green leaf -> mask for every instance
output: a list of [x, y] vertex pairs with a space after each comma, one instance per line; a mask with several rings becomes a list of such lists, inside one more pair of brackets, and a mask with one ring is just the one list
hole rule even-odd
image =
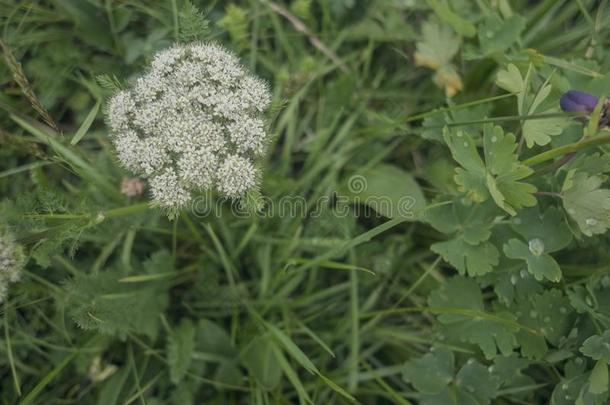
[[352, 202], [359, 204], [364, 204], [379, 214], [389, 218], [400, 218], [417, 219], [423, 216], [426, 200], [418, 184], [410, 174], [395, 166], [387, 164], [382, 164], [353, 175], [347, 181], [347, 188], [346, 193]]
[[596, 310], [597, 303], [595, 302], [597, 297], [585, 287], [580, 285], [576, 285], [571, 289], [567, 291], [572, 307], [579, 313], [590, 313], [595, 314]]
[[180, 322], [179, 326], [171, 331], [168, 336], [167, 347], [167, 358], [169, 369], [171, 383], [178, 384], [183, 379], [190, 365], [192, 356], [195, 346], [195, 334], [196, 330], [191, 320], [185, 319]]
[[282, 375], [282, 370], [279, 364], [274, 351], [274, 343], [269, 334], [265, 334], [250, 341], [241, 355], [242, 360], [250, 372], [250, 376], [254, 378], [262, 387], [268, 390], [272, 390], [280, 383]]
[[602, 360], [598, 360], [593, 369], [589, 378], [589, 392], [596, 394], [600, 394], [604, 393], [608, 391], [608, 366], [606, 362]]
[[473, 359], [469, 359], [456, 375], [456, 386], [476, 397], [479, 403], [483, 404], [488, 403], [491, 399], [496, 397], [499, 385], [499, 381], [493, 374], [489, 372], [488, 368], [479, 363]]
[[529, 168], [522, 166], [516, 168], [511, 172], [500, 175], [495, 179], [489, 175], [486, 178], [486, 183], [493, 199], [499, 207], [503, 209], [511, 215], [515, 215], [517, 210], [526, 207], [531, 207], [536, 205], [537, 201], [533, 194], [537, 191], [536, 187], [528, 183], [517, 181], [529, 176], [532, 172]]
[[460, 190], [465, 192], [470, 199], [476, 202], [484, 202], [490, 195], [498, 206], [510, 214], [515, 215], [517, 209], [536, 205], [536, 199], [532, 194], [537, 190], [533, 185], [518, 181], [532, 174], [532, 169], [520, 163], [516, 154], [517, 145], [515, 137], [512, 133], [505, 134], [500, 126], [485, 125], [483, 142], [485, 162], [480, 157], [474, 141], [470, 135], [462, 131], [453, 134], [445, 128], [444, 138], [454, 158], [462, 167], [457, 169], [455, 178]]
[[180, 42], [188, 43], [190, 42], [207, 40], [210, 34], [209, 22], [206, 16], [197, 6], [193, 5], [190, 0], [186, 0], [183, 4], [182, 9], [179, 14], [179, 33], [178, 38]]
[[403, 379], [409, 382], [420, 392], [428, 394], [436, 394], [442, 391], [452, 380], [454, 376], [454, 357], [451, 350], [441, 347], [434, 347], [432, 351], [419, 358], [407, 361], [403, 367]]
[[602, 335], [594, 335], [588, 338], [584, 341], [580, 350], [582, 353], [594, 360], [602, 360], [607, 363], [610, 363], [610, 331], [606, 330]]
[[[474, 202], [479, 203], [485, 202], [491, 194], [488, 186], [487, 175], [481, 176], [475, 173], [464, 170], [460, 168], [455, 169], [456, 174], [454, 178], [458, 186], [459, 191], [464, 192], [469, 199]], [[494, 185], [494, 191], [496, 188]]]
[[568, 213], [577, 223], [581, 231], [588, 236], [605, 233], [610, 227], [610, 189], [602, 189], [601, 187], [606, 178], [599, 176], [589, 176], [585, 173], [572, 170], [568, 174], [564, 183], [562, 194], [564, 207]]
[[168, 304], [167, 285], [164, 281], [149, 282], [135, 288], [134, 284], [126, 284], [119, 281], [125, 273], [117, 271], [106, 271], [96, 274], [78, 274], [66, 284], [65, 289], [68, 296], [66, 307], [78, 325], [85, 330], [97, 330], [102, 333], [110, 334], [132, 332], [145, 334], [152, 338], [157, 335], [159, 324], [159, 315], [164, 311]]
[[561, 280], [562, 273], [557, 263], [554, 258], [544, 252], [544, 243], [539, 239], [532, 239], [526, 244], [520, 240], [516, 239], [511, 239], [502, 247], [506, 256], [512, 259], [521, 259], [526, 261], [528, 271], [538, 280], [547, 279], [554, 282]]
[[511, 224], [513, 229], [527, 240], [539, 239], [543, 244], [545, 253], [550, 253], [558, 251], [568, 246], [572, 240], [572, 234], [564, 219], [558, 208], [550, 207], [542, 215], [537, 208], [533, 208], [522, 210], [517, 217], [514, 218]]
[[[523, 123], [522, 132], [528, 148], [538, 145], [543, 146], [551, 142], [551, 138], [561, 134], [569, 121], [568, 117], [562, 116], [548, 118], [540, 118], [527, 120]], [[531, 104], [527, 110], [528, 114], [550, 114], [561, 112], [556, 108], [548, 109], [540, 112], [539, 108], [551, 93], [552, 87], [548, 82], [551, 79], [548, 79], [538, 90]], [[521, 115], [525, 106], [520, 104], [519, 111]]]
[[497, 75], [496, 84], [501, 88], [511, 93], [523, 93], [527, 90], [527, 86], [518, 68], [513, 64], [509, 64], [506, 70], [500, 70]]
[[492, 271], [499, 261], [499, 253], [496, 247], [488, 241], [479, 243], [481, 244], [473, 245], [467, 243], [462, 239], [455, 239], [444, 242], [441, 242], [431, 245], [431, 250], [439, 254], [459, 271], [460, 275], [467, 274], [473, 276], [482, 275]]
[[536, 199], [532, 195], [536, 190], [535, 186], [518, 181], [530, 175], [534, 171], [519, 162], [516, 152], [517, 145], [515, 136], [511, 133], [505, 133], [500, 126], [484, 125], [484, 142], [485, 162], [489, 172], [486, 177], [486, 182], [492, 196], [497, 205], [514, 216], [516, 209], [536, 205]]
[[229, 334], [221, 327], [217, 324], [207, 319], [202, 319], [198, 322], [197, 329], [197, 348], [202, 351], [219, 355], [231, 359], [237, 356], [236, 350], [232, 344]]
[[485, 172], [486, 167], [478, 152], [477, 146], [469, 133], [462, 131], [457, 131], [454, 135], [448, 128], [444, 128], [444, 139], [450, 150], [455, 161], [467, 171], [479, 176], [483, 176]]
[[442, 331], [444, 335], [453, 337], [460, 341], [477, 345], [481, 349], [486, 359], [493, 359], [499, 352], [503, 355], [509, 355], [518, 344], [515, 334], [519, 329], [516, 324], [516, 317], [508, 312], [495, 312], [492, 319], [487, 319], [477, 316], [470, 317], [462, 321], [444, 325]]
[[465, 192], [470, 199], [475, 202], [483, 202], [490, 196], [485, 184], [486, 169], [484, 163], [479, 154], [473, 139], [469, 134], [463, 131], [459, 131], [455, 134], [445, 128], [443, 134], [445, 141], [448, 146], [455, 161], [459, 163], [462, 168], [457, 168], [455, 179], [459, 187], [460, 191]]
[[510, 354], [517, 344], [515, 333], [518, 329], [514, 315], [504, 312], [497, 312], [490, 316], [485, 316], [482, 292], [477, 283], [472, 279], [456, 276], [451, 279], [438, 289], [433, 291], [428, 298], [428, 303], [431, 308], [439, 310], [438, 320], [444, 325], [442, 329], [444, 335], [453, 337], [458, 341], [471, 343], [479, 346], [483, 352], [486, 358], [492, 358], [497, 355], [498, 350], [505, 355]]
[[514, 64], [510, 64], [507, 66], [507, 70], [502, 70], [497, 73], [496, 84], [500, 87], [512, 93], [516, 93], [517, 99], [518, 111], [519, 115], [524, 115], [527, 111], [526, 101], [534, 68], [532, 63], [530, 63], [525, 79], [518, 68]]
[[422, 40], [416, 43], [415, 63], [420, 66], [425, 66], [435, 70], [443, 66], [449, 65], [452, 59], [458, 51], [461, 43], [460, 38], [454, 35], [451, 29], [443, 25], [440, 25], [434, 20], [425, 21], [422, 27]]
[[[480, 311], [483, 309], [483, 297], [479, 285], [472, 279], [459, 276], [454, 276], [445, 283], [439, 288], [432, 291], [428, 298], [428, 303], [432, 308], [437, 307], [445, 308], [450, 307], [464, 309], [470, 309]], [[454, 314], [439, 314], [438, 319], [443, 323], [449, 323], [464, 320], [469, 318], [462, 315]]]
[[434, 228], [443, 233], [448, 234], [457, 234], [467, 243], [474, 245], [489, 239], [495, 218], [498, 212], [497, 208], [492, 204], [473, 204], [460, 198], [455, 198], [452, 204], [445, 204], [431, 207], [426, 212], [425, 218]]
[[[557, 384], [552, 394], [551, 401], [551, 405], [572, 405], [579, 404], [578, 400], [580, 399], [583, 391], [587, 392], [588, 391], [583, 389], [587, 382], [587, 374], [581, 374], [571, 378], [563, 379]], [[596, 404], [596, 402], [587, 402], [588, 405]], [[582, 405], [583, 402], [579, 403]]]
[[241, 384], [243, 380], [243, 374], [239, 367], [235, 364], [226, 362], [218, 365], [218, 366], [214, 374], [214, 380], [223, 383], [237, 386]]
[[559, 345], [560, 341], [567, 335], [573, 325], [574, 317], [574, 313], [570, 308], [569, 300], [564, 296], [560, 290], [554, 289], [550, 289], [538, 294], [534, 294], [520, 297], [517, 306], [514, 311], [518, 318], [519, 323], [539, 332], [539, 336], [521, 329], [517, 334], [517, 340], [521, 347], [521, 352], [524, 357], [541, 359], [548, 351], [547, 341], [554, 345]]
[[581, 154], [573, 160], [570, 164], [569, 168], [575, 169], [579, 172], [583, 172], [591, 176], [600, 174], [610, 172], [610, 154], [602, 154], [595, 152], [596, 153], [585, 154]]
[[476, 33], [476, 27], [471, 23], [454, 12], [451, 8], [447, 0], [427, 0], [427, 2], [439, 18], [448, 24], [459, 34], [466, 37], [473, 37]]
[[[523, 135], [526, 141], [527, 148], [531, 148], [535, 145], [543, 146], [549, 144], [553, 136], [560, 135], [568, 122], [567, 118], [561, 117], [552, 117], [550, 118], [544, 118], [530, 119], [525, 121], [522, 128]], [[542, 112], [542, 114], [549, 114], [559, 112], [555, 109], [552, 109]]]
[[495, 15], [489, 15], [479, 26], [478, 34], [481, 50], [484, 55], [488, 55], [502, 52], [509, 48], [512, 44], [518, 41], [521, 33], [525, 29], [526, 21], [523, 17], [515, 15], [505, 20]]
[[500, 126], [485, 125], [484, 130], [484, 138], [483, 136], [485, 164], [488, 170], [494, 175], [500, 175], [512, 171], [517, 164], [516, 147], [516, 140], [514, 135], [510, 133], [506, 134]]
[[99, 390], [97, 405], [114, 405], [119, 403], [119, 396], [121, 393], [131, 371], [129, 368], [124, 367], [113, 375], [107, 380], [103, 382], [103, 384]]

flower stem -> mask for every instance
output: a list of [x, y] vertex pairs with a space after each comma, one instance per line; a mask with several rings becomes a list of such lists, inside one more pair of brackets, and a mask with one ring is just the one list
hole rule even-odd
[[24, 216], [28, 218], [42, 219], [59, 220], [86, 220], [96, 218], [101, 220], [125, 216], [135, 213], [145, 211], [151, 206], [147, 201], [142, 203], [134, 204], [109, 210], [91, 214], [57, 214], [53, 213], [49, 214], [29, 214]]
[[128, 215], [139, 212], [146, 211], [150, 206], [149, 202], [140, 203], [105, 211], [107, 212], [102, 212], [105, 218], [114, 218]]
[[579, 142], [574, 143], [555, 148], [539, 154], [523, 161], [524, 164], [528, 166], [533, 166], [561, 156], [579, 151], [588, 148], [608, 143], [610, 143], [610, 135], [605, 135], [603, 136], [597, 136], [588, 138]]

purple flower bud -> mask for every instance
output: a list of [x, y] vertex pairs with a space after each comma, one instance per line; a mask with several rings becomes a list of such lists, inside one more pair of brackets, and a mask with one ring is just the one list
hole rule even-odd
[[565, 112], [572, 112], [574, 113], [579, 112], [584, 113], [591, 114], [595, 108], [598, 102], [598, 98], [590, 94], [578, 91], [570, 90], [562, 95], [560, 102], [561, 109]]

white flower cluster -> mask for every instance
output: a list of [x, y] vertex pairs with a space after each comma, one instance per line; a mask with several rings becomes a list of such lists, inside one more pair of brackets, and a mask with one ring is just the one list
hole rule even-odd
[[262, 114], [270, 102], [270, 93], [266, 84], [245, 70], [233, 53], [216, 45], [195, 43], [187, 45], [176, 45], [156, 55], [148, 72], [137, 80], [131, 89], [118, 92], [109, 101], [107, 115], [113, 142], [120, 161], [125, 167], [141, 177], [148, 178], [155, 202], [164, 208], [179, 209], [190, 201], [192, 192], [214, 188], [223, 195], [230, 197], [240, 197], [258, 184], [258, 171], [254, 165], [254, 159], [262, 154], [268, 138]]
[[15, 243], [11, 234], [5, 231], [0, 228], [0, 303], [3, 302], [7, 295], [9, 284], [16, 282], [20, 279], [21, 271], [25, 261], [23, 251], [21, 247]]

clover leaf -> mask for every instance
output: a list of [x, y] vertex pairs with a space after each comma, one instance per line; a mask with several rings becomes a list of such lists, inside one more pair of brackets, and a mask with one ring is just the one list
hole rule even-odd
[[508, 356], [517, 344], [515, 333], [518, 329], [515, 323], [516, 317], [510, 313], [497, 311], [491, 318], [485, 315], [482, 293], [477, 283], [471, 279], [455, 276], [438, 289], [433, 291], [428, 298], [428, 305], [439, 312], [438, 319], [443, 325], [443, 332], [460, 341], [479, 345], [486, 358], [493, 358], [499, 352]]
[[510, 133], [505, 134], [500, 126], [485, 125], [483, 141], [485, 161], [481, 159], [474, 140], [467, 132], [459, 131], [454, 134], [448, 130], [444, 130], [444, 138], [451, 151], [453, 157], [462, 167], [457, 169], [455, 179], [461, 191], [465, 192], [470, 199], [476, 202], [482, 202], [491, 197], [497, 205], [511, 215], [516, 215], [516, 210], [525, 207], [530, 207], [536, 205], [536, 199], [532, 194], [537, 190], [533, 185], [519, 181], [527, 177], [532, 173], [532, 169], [520, 163], [515, 152], [517, 148], [516, 137]]
[[497, 392], [501, 383], [500, 379], [489, 371], [487, 367], [470, 358], [455, 375], [454, 355], [449, 349], [436, 347], [422, 357], [407, 361], [403, 367], [403, 379], [411, 383], [421, 394], [421, 404], [431, 405], [442, 404], [487, 404], [497, 396]]
[[602, 360], [606, 362], [606, 363], [610, 363], [610, 331], [608, 330], [601, 335], [594, 335], [586, 339], [583, 343], [580, 351], [587, 356], [595, 360]]
[[451, 63], [452, 59], [458, 51], [461, 43], [460, 38], [454, 34], [452, 30], [445, 25], [441, 25], [433, 19], [424, 23], [422, 29], [422, 40], [416, 43], [415, 61], [416, 65], [427, 67], [436, 71], [434, 80], [439, 86], [444, 88], [447, 96], [451, 97], [463, 88], [462, 80]]
[[453, 352], [445, 348], [439, 347], [421, 357], [406, 362], [403, 367], [403, 379], [411, 383], [418, 391], [428, 394], [436, 394], [442, 391], [452, 380], [454, 376], [454, 359]]
[[462, 239], [454, 239], [448, 241], [436, 243], [431, 246], [431, 250], [441, 255], [443, 258], [457, 269], [460, 275], [467, 273], [471, 276], [482, 275], [492, 271], [499, 261], [499, 253], [496, 247], [490, 242], [482, 242], [476, 245], [472, 245], [466, 242]]
[[538, 280], [546, 279], [556, 282], [560, 280], [562, 275], [559, 266], [550, 253], [563, 249], [569, 244], [572, 239], [571, 233], [558, 210], [550, 207], [542, 216], [537, 209], [532, 209], [523, 210], [513, 221], [513, 227], [527, 242], [515, 238], [511, 239], [504, 245], [503, 249], [506, 256], [512, 259], [526, 260], [528, 271]]
[[[560, 290], [552, 289], [539, 294], [534, 294], [527, 297], [521, 297], [514, 311], [518, 318], [518, 322], [522, 325], [527, 326], [529, 330], [522, 329], [518, 331], [517, 338], [523, 356], [531, 358], [542, 358], [548, 350], [547, 341], [553, 345], [558, 345], [561, 339], [567, 335], [573, 323], [575, 313], [571, 310], [569, 301]], [[536, 331], [537, 335], [531, 332]]]
[[525, 28], [526, 22], [523, 17], [515, 15], [505, 20], [496, 15], [489, 15], [481, 24], [478, 31], [478, 35], [482, 53], [488, 55], [501, 52], [509, 48], [515, 42], [519, 39], [521, 33]]
[[588, 236], [605, 233], [610, 227], [610, 189], [602, 189], [601, 186], [605, 180], [605, 176], [589, 176], [585, 173], [572, 170], [567, 175], [562, 192], [564, 207], [568, 213], [576, 222], [583, 233]]

